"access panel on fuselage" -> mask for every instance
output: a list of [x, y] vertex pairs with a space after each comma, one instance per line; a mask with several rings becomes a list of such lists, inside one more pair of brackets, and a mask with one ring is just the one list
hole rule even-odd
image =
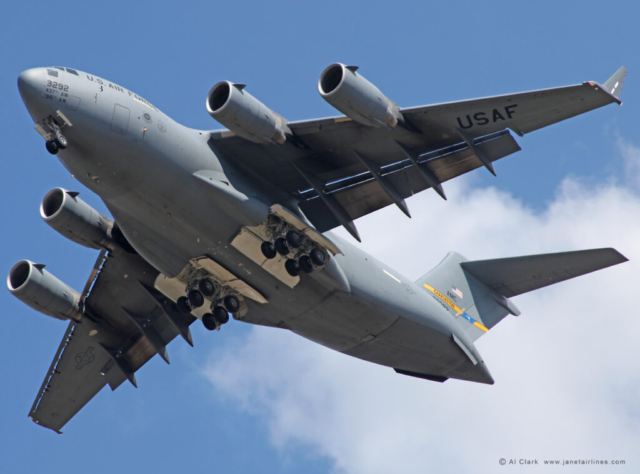
[[123, 135], [127, 133], [129, 122], [130, 117], [130, 113], [129, 109], [125, 107], [115, 103], [114, 107], [114, 111], [111, 126], [111, 130], [115, 132]]

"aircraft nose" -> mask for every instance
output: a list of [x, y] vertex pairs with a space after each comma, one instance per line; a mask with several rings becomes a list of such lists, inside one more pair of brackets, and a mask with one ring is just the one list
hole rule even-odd
[[42, 119], [41, 115], [46, 112], [46, 101], [43, 96], [46, 77], [46, 68], [33, 68], [23, 71], [18, 78], [18, 87], [22, 100], [31, 116], [36, 121]]
[[18, 88], [23, 100], [25, 100], [36, 94], [39, 86], [42, 86], [43, 74], [43, 70], [40, 68], [34, 68], [23, 71], [18, 78]]

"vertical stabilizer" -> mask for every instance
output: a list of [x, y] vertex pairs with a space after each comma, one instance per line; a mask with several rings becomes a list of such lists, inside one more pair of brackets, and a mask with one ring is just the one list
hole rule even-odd
[[627, 261], [625, 257], [612, 248], [599, 249], [476, 261], [469, 261], [459, 254], [451, 251], [440, 264], [416, 282], [432, 295], [440, 304], [448, 310], [461, 326], [468, 337], [474, 341], [494, 326], [509, 314], [517, 316], [521, 313], [509, 298], [531, 291]]

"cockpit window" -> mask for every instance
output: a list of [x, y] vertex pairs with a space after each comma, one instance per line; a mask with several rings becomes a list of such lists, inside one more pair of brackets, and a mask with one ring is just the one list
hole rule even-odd
[[67, 72], [72, 74], [74, 75], [78, 75], [78, 72], [75, 70], [70, 68], [66, 68], [66, 70]]
[[63, 67], [55, 66], [54, 68], [64, 71], [65, 69]]
[[58, 72], [52, 69], [47, 69], [47, 72], [49, 76], [59, 77], [58, 76]]

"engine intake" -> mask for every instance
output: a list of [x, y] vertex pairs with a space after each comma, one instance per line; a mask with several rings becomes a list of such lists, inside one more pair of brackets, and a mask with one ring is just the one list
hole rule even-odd
[[379, 89], [362, 76], [356, 72], [358, 68], [354, 66], [346, 66], [340, 63], [334, 63], [326, 68], [321, 75], [318, 82], [318, 89], [322, 97], [331, 105], [351, 119], [368, 126], [393, 128], [402, 120], [402, 116], [397, 105], [386, 97]]
[[207, 112], [217, 121], [241, 137], [256, 143], [268, 144], [273, 143], [284, 144], [286, 140], [285, 134], [288, 130], [285, 120], [247, 92], [242, 84], [235, 84], [228, 81], [220, 81], [209, 92], [206, 102]]
[[61, 188], [55, 188], [47, 193], [43, 199], [40, 208], [40, 214], [44, 221], [55, 230], [72, 241], [89, 248], [98, 249], [113, 249], [115, 245], [111, 233], [114, 222], [103, 215], [79, 198], [77, 192], [71, 192]]
[[54, 318], [62, 320], [66, 320], [70, 318], [80, 319], [79, 305], [80, 295], [72, 288], [61, 281], [44, 269], [44, 265], [36, 264], [27, 260], [22, 260], [12, 267], [7, 278], [7, 286], [11, 293], [24, 303], [37, 311]]

